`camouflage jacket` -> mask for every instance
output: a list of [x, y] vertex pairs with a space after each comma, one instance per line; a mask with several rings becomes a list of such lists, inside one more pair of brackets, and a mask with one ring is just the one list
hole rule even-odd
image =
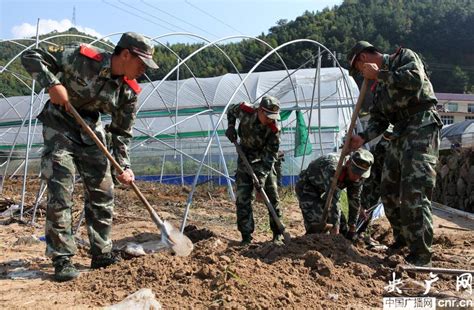
[[269, 172], [272, 168], [278, 157], [278, 151], [280, 143], [280, 126], [276, 121], [270, 126], [261, 124], [258, 118], [256, 108], [247, 103], [242, 103], [238, 104], [234, 104], [230, 106], [227, 113], [228, 125], [235, 125], [237, 119], [239, 119], [238, 135], [240, 138], [240, 142], [242, 149], [246, 155], [248, 160], [253, 166], [257, 165], [261, 166], [263, 172]]
[[[303, 191], [316, 193], [318, 196], [323, 197], [330, 186], [338, 164], [339, 158], [339, 154], [333, 154], [324, 155], [311, 162], [306, 169], [301, 172], [299, 176], [300, 180], [303, 184]], [[358, 213], [361, 203], [361, 194], [363, 182], [363, 179], [357, 182], [353, 182], [346, 178], [347, 172], [347, 168], [343, 167], [337, 185], [332, 201], [333, 205], [337, 203], [340, 197], [341, 191], [346, 187], [349, 206], [348, 224], [355, 224], [358, 217]]]
[[401, 48], [395, 53], [393, 58], [388, 55], [384, 55], [383, 60], [382, 67], [378, 75], [373, 104], [370, 110], [370, 118], [368, 126], [364, 132], [360, 134], [367, 142], [375, 138], [384, 132], [391, 122], [394, 125], [393, 133], [395, 137], [399, 137], [411, 131], [416, 130], [421, 127], [430, 125], [435, 123], [442, 127], [442, 123], [438, 114], [434, 108], [437, 102], [432, 85], [427, 76], [423, 62], [417, 54], [409, 49]]
[[[130, 165], [129, 153], [128, 149], [132, 136], [132, 129], [136, 116], [137, 95], [140, 91], [140, 87], [135, 80], [128, 80], [123, 76], [111, 76], [111, 54], [102, 50], [85, 44], [80, 45], [56, 46], [50, 46], [47, 51], [42, 49], [33, 49], [25, 51], [22, 56], [22, 62], [24, 67], [41, 86], [46, 88], [61, 83], [67, 90], [70, 102], [78, 111], [96, 134], [105, 141], [103, 130], [100, 121], [100, 113], [111, 114], [111, 123], [109, 127], [112, 137], [112, 149], [117, 162], [123, 166]], [[56, 105], [48, 101], [38, 117], [44, 124], [62, 132], [75, 142], [90, 145], [95, 144], [80, 127], [72, 116], [64, 110], [62, 106]]]

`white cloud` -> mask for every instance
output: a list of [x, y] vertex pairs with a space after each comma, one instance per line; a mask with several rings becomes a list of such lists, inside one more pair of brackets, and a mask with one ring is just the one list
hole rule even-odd
[[[49, 19], [45, 20], [40, 20], [39, 29], [39, 35], [45, 34], [51, 32], [55, 30], [59, 32], [65, 31], [69, 29], [74, 26], [70, 20], [66, 19], [59, 21]], [[11, 31], [14, 37], [15, 38], [36, 37], [36, 26], [28, 23], [24, 23], [13, 27]], [[93, 29], [91, 28], [79, 26], [74, 27], [80, 31], [96, 37], [102, 37], [102, 35]]]

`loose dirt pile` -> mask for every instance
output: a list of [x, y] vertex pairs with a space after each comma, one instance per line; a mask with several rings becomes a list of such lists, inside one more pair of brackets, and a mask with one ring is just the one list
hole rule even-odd
[[[319, 235], [304, 235], [301, 215], [295, 198], [287, 192], [282, 192], [284, 220], [293, 238], [290, 245], [277, 245], [270, 242], [271, 236], [265, 207], [259, 204], [254, 208], [256, 221], [255, 243], [245, 247], [239, 245], [239, 236], [235, 224], [234, 204], [226, 199], [226, 188], [211, 188], [206, 185], [199, 188], [191, 210], [186, 233], [196, 245], [190, 257], [176, 257], [167, 252], [163, 252], [123, 261], [106, 269], [90, 271], [88, 267], [90, 260], [85, 248], [81, 247], [74, 259], [82, 275], [74, 281], [58, 284], [51, 280], [52, 268], [48, 259], [44, 257], [44, 243], [15, 244], [20, 236], [43, 235], [42, 229], [16, 223], [0, 226], [0, 306], [8, 308], [52, 308], [104, 306], [119, 302], [132, 293], [142, 288], [151, 288], [165, 308], [226, 308], [230, 309], [257, 308], [301, 308], [324, 309], [381, 307], [386, 285], [398, 263], [403, 262], [402, 256], [387, 257], [384, 252], [368, 251], [364, 243], [352, 244], [341, 236]], [[113, 231], [114, 244], [119, 248], [129, 241], [140, 242], [159, 239], [159, 232], [131, 190], [116, 189], [117, 213]], [[474, 239], [472, 232], [436, 229], [434, 267], [473, 269]], [[189, 188], [141, 183], [144, 193], [161, 216], [179, 225]], [[440, 276], [440, 280], [433, 285], [432, 296], [459, 295], [455, 290], [455, 276]], [[372, 236], [381, 242], [391, 242], [386, 221], [380, 221], [370, 229]], [[11, 272], [19, 267], [37, 273], [28, 280], [11, 280]], [[473, 228], [467, 220], [435, 217], [435, 225], [449, 221], [449, 225]], [[423, 284], [428, 275], [410, 276], [405, 273], [401, 275], [408, 285]], [[9, 199], [18, 200], [19, 188], [7, 194]], [[33, 206], [35, 193], [29, 193], [27, 206]], [[79, 189], [75, 206], [83, 206]], [[79, 237], [87, 240], [85, 229], [81, 229]], [[425, 287], [418, 287], [419, 296]]]
[[[144, 287], [151, 288], [156, 293], [157, 299], [165, 305], [173, 307], [195, 306], [208, 308], [224, 306], [240, 308], [278, 308], [290, 306], [303, 307], [313, 306], [316, 299], [322, 308], [347, 305], [347, 298], [360, 298], [360, 304], [367, 304], [366, 299], [373, 295], [381, 295], [385, 274], [375, 272], [383, 261], [366, 250], [355, 248], [343, 238], [323, 235], [297, 237], [290, 246], [279, 246], [269, 242], [246, 247], [237, 246], [235, 242], [215, 236], [197, 241], [193, 254], [188, 258], [172, 257], [164, 253], [129, 260], [107, 269], [85, 274], [79, 279], [67, 284], [69, 290], [80, 290], [83, 298], [91, 300], [94, 304], [105, 305], [120, 301], [130, 293]], [[376, 306], [380, 303], [375, 299], [370, 305]]]

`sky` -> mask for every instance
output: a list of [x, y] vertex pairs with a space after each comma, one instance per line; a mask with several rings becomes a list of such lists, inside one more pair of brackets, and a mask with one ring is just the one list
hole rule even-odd
[[[138, 32], [148, 36], [154, 37], [174, 32], [188, 32], [202, 36], [212, 41], [230, 36], [239, 35], [257, 36], [263, 33], [268, 33], [268, 29], [276, 25], [277, 20], [286, 19], [290, 21], [303, 14], [306, 10], [316, 12], [328, 7], [341, 4], [343, 0], [157, 0], [17, 0], [0, 0], [0, 39], [13, 39], [36, 36], [36, 20], [40, 19], [39, 29], [40, 35], [54, 30], [65, 31], [74, 25], [80, 31], [99, 37], [130, 31]], [[193, 43], [201, 40], [186, 36], [170, 36], [159, 41], [173, 43], [179, 42]], [[108, 37], [112, 42], [116, 43], [121, 35], [115, 35]], [[75, 23], [73, 23], [73, 13], [75, 7]]]

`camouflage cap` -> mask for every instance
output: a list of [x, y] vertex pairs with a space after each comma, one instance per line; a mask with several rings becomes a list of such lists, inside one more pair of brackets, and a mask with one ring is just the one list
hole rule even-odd
[[153, 53], [154, 51], [153, 46], [150, 40], [146, 38], [142, 35], [134, 32], [125, 32], [122, 36], [117, 44], [117, 46], [128, 49], [134, 54], [140, 58], [147, 66], [153, 69], [157, 69], [160, 67], [153, 61]]
[[348, 54], [347, 55], [347, 61], [349, 64], [349, 72], [351, 76], [356, 76], [354, 75], [358, 72], [357, 71], [354, 66], [357, 56], [362, 52], [366, 50], [374, 51], [378, 51], [378, 49], [376, 48], [370, 43], [366, 41], [358, 41], [352, 48]]
[[272, 96], [263, 96], [260, 102], [260, 108], [265, 111], [267, 117], [271, 119], [278, 120], [280, 119], [280, 114], [279, 116], [280, 110], [280, 103], [278, 99]]
[[351, 169], [354, 174], [359, 175], [363, 178], [367, 178], [370, 176], [371, 168], [372, 165], [374, 161], [374, 158], [371, 152], [368, 151], [360, 148], [352, 154], [350, 158], [351, 160], [351, 166], [350, 164]]

